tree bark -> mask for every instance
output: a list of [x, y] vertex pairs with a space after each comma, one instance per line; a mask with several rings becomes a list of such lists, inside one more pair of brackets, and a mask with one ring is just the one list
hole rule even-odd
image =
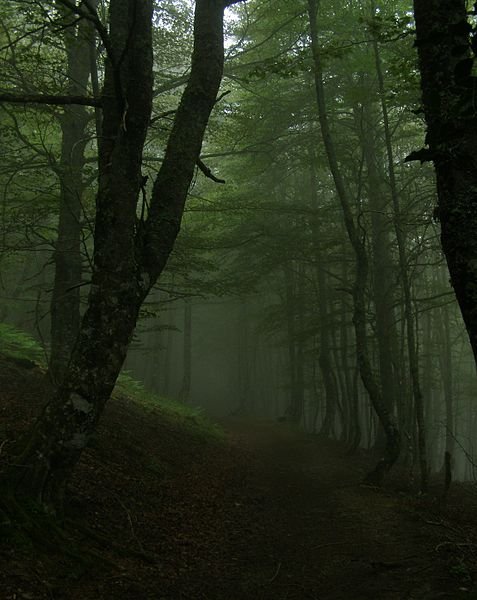
[[437, 0], [414, 0], [414, 11], [416, 26], [416, 44], [418, 52], [423, 105], [427, 126], [426, 142], [428, 146], [427, 156], [434, 162], [437, 182], [438, 202], [436, 213], [441, 223], [441, 243], [448, 265], [451, 281], [464, 319], [476, 363], [477, 359], [477, 235], [477, 153], [477, 114], [475, 110], [475, 78], [473, 74], [475, 32], [468, 20], [465, 0], [450, 0], [444, 3]]
[[53, 512], [61, 510], [66, 482], [94, 430], [117, 379], [135, 326], [140, 306], [165, 265], [179, 230], [183, 209], [209, 116], [217, 96], [223, 70], [223, 9], [227, 3], [222, 0], [197, 0], [194, 24], [194, 44], [189, 81], [184, 91], [167, 145], [163, 162], [154, 185], [149, 214], [145, 223], [137, 223], [136, 207], [142, 184], [141, 164], [143, 148], [151, 114], [152, 92], [152, 0], [110, 0], [109, 51], [105, 74], [102, 131], [99, 147], [99, 184], [96, 202], [95, 243], [91, 288], [78, 339], [63, 382], [37, 422], [27, 445], [10, 474], [9, 483]]

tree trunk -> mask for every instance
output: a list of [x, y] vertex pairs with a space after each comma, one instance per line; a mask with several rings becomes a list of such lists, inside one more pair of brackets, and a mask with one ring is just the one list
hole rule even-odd
[[403, 222], [394, 168], [394, 161], [390, 126], [387, 107], [385, 99], [385, 88], [378, 43], [374, 38], [373, 45], [383, 119], [388, 168], [394, 217], [395, 233], [398, 247], [399, 263], [399, 268], [402, 285], [404, 301], [404, 313], [406, 325], [406, 331], [410, 378], [411, 380], [414, 403], [415, 418], [417, 429], [421, 484], [421, 492], [427, 492], [428, 480], [427, 451], [424, 406], [420, 382], [419, 369], [419, 360], [415, 332], [415, 320], [412, 303], [411, 283], [408, 271], [408, 265], [406, 247], [403, 231]]
[[416, 38], [421, 76], [422, 99], [427, 126], [426, 142], [429, 149], [415, 154], [415, 158], [433, 160], [437, 179], [438, 204], [436, 213], [441, 223], [441, 243], [448, 264], [451, 280], [463, 317], [473, 350], [474, 358], [477, 364], [477, 235], [477, 153], [477, 114], [475, 110], [475, 78], [473, 70], [474, 59], [471, 49], [475, 44], [475, 32], [468, 20], [466, 0], [451, 0], [444, 2], [437, 0], [414, 0], [414, 10], [416, 26]]
[[[81, 234], [82, 230], [81, 221], [82, 207], [84, 152], [88, 139], [85, 131], [91, 116], [84, 106], [66, 106], [59, 118], [62, 134], [60, 163], [57, 172], [60, 184], [59, 223], [54, 255], [55, 275], [51, 303], [51, 350], [49, 370], [54, 380], [59, 382], [63, 375], [78, 335], [80, 324], [80, 288], [82, 273]], [[89, 54], [93, 30], [91, 22], [83, 20], [75, 27], [74, 22], [76, 18], [63, 7], [58, 7], [64, 14], [64, 30], [63, 35], [67, 56], [68, 93], [73, 96], [85, 95], [90, 74]]]
[[251, 383], [250, 360], [250, 355], [249, 324], [247, 299], [243, 296], [240, 300], [238, 313], [237, 326], [238, 374], [237, 372], [239, 403], [235, 414], [244, 415], [249, 416], [252, 412]]
[[383, 400], [381, 392], [374, 376], [369, 356], [367, 344], [366, 302], [366, 286], [368, 275], [368, 259], [364, 242], [359, 229], [355, 222], [352, 214], [350, 197], [343, 180], [337, 159], [328, 121], [324, 92], [323, 78], [316, 20], [317, 6], [317, 0], [308, 0], [314, 69], [319, 121], [324, 144], [331, 172], [334, 180], [337, 193], [342, 209], [348, 235], [355, 254], [356, 262], [356, 275], [353, 290], [353, 299], [354, 303], [353, 320], [355, 330], [357, 359], [361, 377], [375, 411], [386, 434], [386, 446], [382, 458], [367, 479], [370, 483], [381, 485], [387, 472], [394, 464], [399, 456], [400, 448], [400, 434], [393, 416], [387, 408]]
[[298, 325], [297, 320], [299, 317], [298, 313], [300, 309], [299, 304], [301, 300], [298, 297], [298, 292], [300, 275], [297, 275], [294, 271], [295, 264], [286, 264], [284, 268], [285, 303], [287, 334], [287, 342], [289, 363], [290, 383], [289, 401], [284, 415], [291, 421], [295, 423], [300, 423], [303, 413], [303, 375], [302, 354], [297, 341]]
[[312, 148], [311, 153], [310, 170], [311, 204], [313, 215], [310, 220], [316, 269], [318, 292], [319, 334], [319, 352], [318, 361], [322, 377], [325, 394], [325, 413], [322, 423], [320, 433], [328, 437], [334, 435], [335, 418], [338, 399], [338, 393], [331, 360], [330, 341], [330, 321], [331, 317], [328, 311], [328, 294], [324, 260], [324, 253], [321, 247], [322, 243], [319, 228], [319, 206], [316, 175], [315, 154]]
[[10, 473], [10, 483], [54, 512], [61, 510], [66, 482], [93, 432], [114, 386], [127, 352], [141, 304], [164, 267], [178, 233], [185, 201], [199, 155], [208, 118], [216, 100], [223, 70], [223, 9], [228, 3], [221, 0], [197, 0], [194, 25], [194, 44], [190, 76], [177, 111], [162, 165], [154, 185], [149, 214], [145, 223], [137, 223], [136, 208], [142, 181], [141, 167], [143, 146], [150, 121], [152, 94], [152, 0], [112, 0], [110, 4], [110, 27], [107, 42], [108, 59], [106, 64], [103, 106], [102, 134], [99, 146], [100, 166], [95, 233], [94, 261], [91, 288], [78, 339], [63, 382], [37, 422], [27, 445]]
[[362, 108], [362, 116], [360, 126], [360, 140], [367, 170], [367, 192], [371, 214], [372, 248], [372, 295], [376, 317], [376, 335], [378, 351], [379, 372], [383, 398], [389, 411], [393, 413], [395, 406], [395, 375], [393, 366], [392, 347], [392, 338], [395, 333], [395, 324], [393, 286], [393, 265], [390, 253], [390, 238], [391, 218], [389, 212], [389, 200], [383, 190], [383, 182], [377, 160], [375, 142], [376, 132], [373, 128], [373, 109], [367, 102]]
[[450, 318], [448, 306], [443, 306], [439, 312], [439, 336], [441, 341], [439, 359], [441, 375], [444, 393], [445, 413], [445, 450], [453, 459], [454, 455], [455, 442], [454, 435], [454, 389], [453, 376], [452, 353], [452, 343], [450, 333], [449, 318]]
[[185, 403], [189, 401], [191, 388], [192, 368], [192, 304], [190, 299], [184, 301], [184, 313], [183, 336], [183, 371], [182, 384], [179, 396], [179, 400]]

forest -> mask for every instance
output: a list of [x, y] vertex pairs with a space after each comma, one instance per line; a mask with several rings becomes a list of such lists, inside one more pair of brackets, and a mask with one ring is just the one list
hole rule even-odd
[[0, 598], [222, 600], [470, 598], [477, 593], [477, 447], [477, 104], [477, 3], [460, 0], [195, 0], [4, 0], [0, 12]]

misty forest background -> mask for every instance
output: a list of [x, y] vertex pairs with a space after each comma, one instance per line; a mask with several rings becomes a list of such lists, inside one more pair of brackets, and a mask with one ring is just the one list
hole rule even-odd
[[[359, 374], [357, 357], [364, 345], [356, 336], [356, 281], [363, 287], [364, 344], [372, 366], [370, 374], [402, 433], [401, 457], [418, 478], [419, 429], [426, 434], [428, 469], [437, 473], [443, 467], [445, 450], [452, 455], [457, 478], [473, 479], [477, 425], [475, 364], [440, 245], [436, 190], [432, 164], [406, 159], [422, 147], [425, 133], [411, 2], [353, 0], [321, 3], [313, 32], [306, 3], [281, 0], [250, 0], [227, 9], [224, 77], [189, 193], [181, 230], [166, 269], [144, 304], [124, 368], [150, 391], [201, 407], [215, 417], [231, 415], [290, 419], [309, 431], [345, 441], [349, 449], [384, 447], [384, 435]], [[28, 332], [42, 343], [47, 360], [61, 372], [76, 335], [89, 290], [97, 172], [97, 145], [100, 109], [91, 105], [31, 103], [27, 95], [97, 96], [103, 80], [105, 49], [88, 22], [77, 18], [61, 2], [4, 1], [0, 13], [0, 68], [2, 93], [23, 95], [23, 102], [0, 103], [0, 316], [2, 337], [14, 328]], [[137, 210], [137, 228], [148, 211], [147, 198], [158, 171], [179, 98], [188, 77], [194, 3], [183, 0], [157, 1], [154, 16], [154, 105], [143, 160], [143, 188]], [[329, 151], [322, 142], [325, 122], [346, 196], [338, 194]], [[107, 23], [108, 2], [99, 0], [97, 12]], [[320, 82], [325, 106], [316, 103]], [[420, 400], [423, 404], [423, 422], [417, 427]]]

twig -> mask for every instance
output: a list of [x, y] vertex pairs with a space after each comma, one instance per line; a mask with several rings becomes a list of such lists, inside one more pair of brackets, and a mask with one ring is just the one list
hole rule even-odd
[[1, 456], [4, 447], [8, 442], [8, 440], [4, 440], [0, 445], [0, 454]]
[[37, 94], [22, 94], [2, 93], [0, 96], [0, 102], [19, 104], [37, 104], [60, 105], [78, 105], [98, 107], [102, 107], [102, 100], [98, 98], [87, 97], [83, 96], [76, 96]]
[[340, 545], [347, 544], [350, 542], [348, 541], [344, 541], [342, 542], [336, 542], [323, 544], [315, 546], [314, 546], [310, 549], [314, 550], [323, 548], [327, 547]]
[[117, 494], [116, 497], [119, 503], [123, 509], [126, 513], [128, 520], [132, 537], [135, 539], [141, 552], [145, 552], [144, 548], [140, 540], [136, 535], [133, 523], [130, 512], [121, 499]]
[[427, 524], [436, 526], [449, 527], [442, 521], [432, 521], [424, 519], [422, 519], [423, 522]]
[[226, 90], [228, 91], [225, 91], [216, 98], [215, 104], [216, 104], [222, 100], [223, 98], [231, 93], [231, 90]]
[[441, 424], [443, 424], [446, 430], [465, 455], [466, 458], [473, 468], [476, 469], [477, 465], [473, 459], [471, 455], [457, 438], [447, 425], [441, 421]]
[[226, 181], [222, 179], [220, 179], [215, 176], [214, 176], [209, 167], [207, 167], [201, 159], [197, 159], [197, 165], [201, 172], [207, 177], [213, 180], [214, 182], [224, 184], [226, 183]]
[[473, 542], [459, 542], [445, 541], [440, 543], [435, 547], [435, 551], [437, 552], [442, 548], [446, 546], [453, 546], [457, 548], [466, 547], [472, 547], [476, 548], [477, 544]]
[[276, 570], [275, 573], [272, 578], [268, 580], [268, 583], [271, 583], [278, 577], [282, 564], [283, 563], [279, 562]]

